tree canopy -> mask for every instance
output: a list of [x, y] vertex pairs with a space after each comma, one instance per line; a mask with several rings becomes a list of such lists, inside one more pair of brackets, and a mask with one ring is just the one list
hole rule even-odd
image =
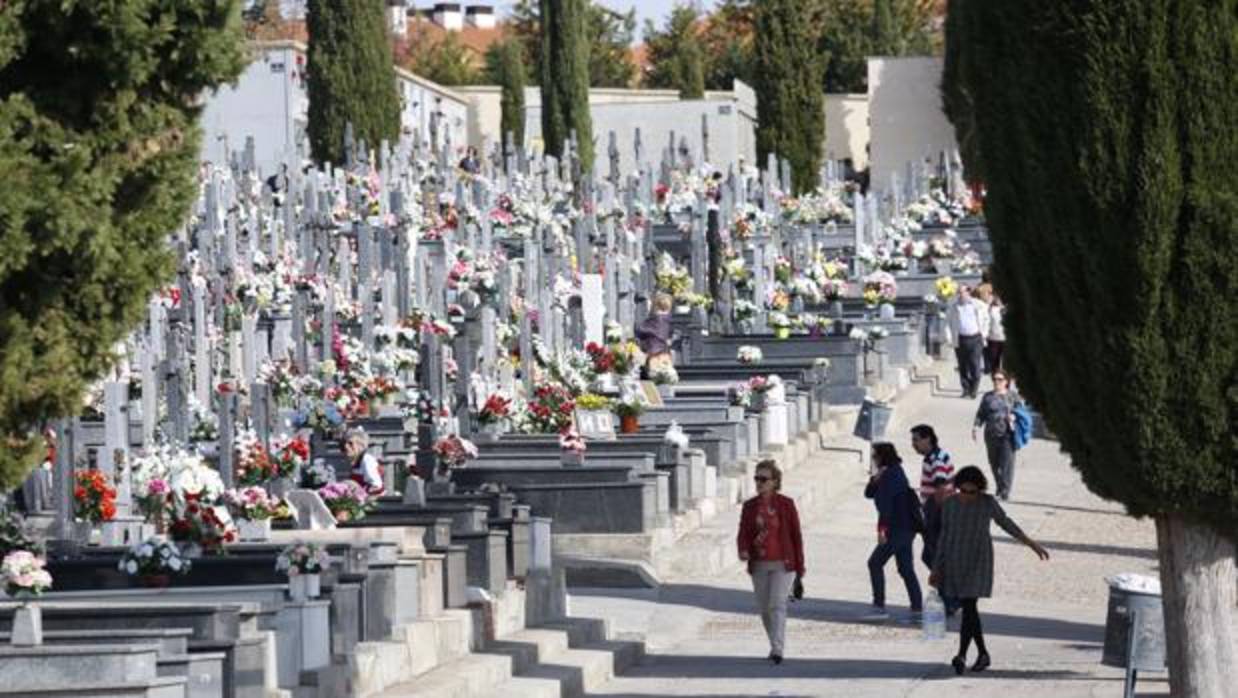
[[[636, 23], [634, 10], [627, 13], [618, 13], [594, 2], [586, 0], [584, 4], [585, 29], [584, 34], [589, 45], [588, 79], [591, 87], [630, 87], [635, 79], [637, 70], [632, 58], [631, 49]], [[522, 44], [528, 74], [540, 83], [540, 69], [542, 52], [539, 3], [532, 0], [520, 0], [514, 5], [508, 24], [509, 29]]]
[[703, 30], [697, 8], [689, 3], [675, 6], [665, 20], [664, 28], [660, 29], [650, 20], [646, 20], [644, 35], [649, 67], [642, 79], [642, 85], [651, 88], [671, 88], [679, 90], [684, 99], [698, 99], [704, 96], [705, 85], [704, 56], [700, 34]]
[[591, 44], [587, 38], [588, 0], [540, 0], [540, 22], [542, 37], [540, 57], [542, 137], [548, 154], [561, 158], [565, 155], [564, 144], [574, 134], [583, 171], [592, 169], [593, 151], [588, 75]]
[[0, 432], [0, 485], [14, 487], [39, 460], [39, 431], [48, 420], [80, 413], [85, 387], [114, 364], [113, 347], [141, 320], [148, 301], [172, 271], [167, 237], [186, 220], [196, 193], [201, 134], [197, 123], [203, 91], [237, 76], [244, 65], [239, 4], [233, 0], [170, 3], [157, 0], [117, 0], [110, 2], [62, 2], [58, 0], [9, 0], [0, 14], [0, 186]]

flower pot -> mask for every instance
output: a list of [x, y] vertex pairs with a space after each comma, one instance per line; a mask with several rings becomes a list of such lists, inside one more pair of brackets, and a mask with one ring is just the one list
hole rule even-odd
[[237, 527], [239, 540], [251, 542], [261, 542], [269, 540], [271, 535], [271, 518], [261, 520], [237, 519], [236, 523]]
[[478, 430], [474, 435], [474, 440], [483, 443], [493, 443], [497, 441], [503, 432], [503, 426], [501, 422], [494, 422], [480, 425]]
[[883, 303], [880, 307], [879, 315], [882, 320], [891, 320], [895, 319], [895, 309], [893, 304], [887, 303]]
[[289, 592], [290, 598], [294, 601], [305, 601], [318, 598], [320, 591], [320, 574], [316, 573], [303, 573], [289, 577]]
[[790, 327], [779, 327], [774, 329], [774, 335], [776, 339], [783, 340], [790, 338]]
[[139, 582], [144, 588], [159, 589], [167, 588], [171, 582], [171, 575], [164, 573], [158, 574], [144, 574], [139, 577]]
[[620, 417], [620, 432], [626, 434], [633, 434], [639, 432], [639, 417], [636, 415], [624, 415]]
[[584, 465], [585, 459], [585, 453], [571, 450], [561, 451], [561, 465], [564, 467], [580, 467]]
[[91, 545], [97, 529], [95, 524], [90, 521], [73, 521], [73, 538], [82, 545]]
[[41, 609], [37, 604], [24, 603], [15, 610], [11, 630], [11, 645], [21, 647], [31, 647], [41, 645], [43, 641], [43, 635]]

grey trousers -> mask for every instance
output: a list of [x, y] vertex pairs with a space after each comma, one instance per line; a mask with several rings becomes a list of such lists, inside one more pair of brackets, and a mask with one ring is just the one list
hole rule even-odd
[[794, 572], [787, 571], [784, 561], [762, 561], [755, 563], [752, 578], [757, 607], [770, 644], [772, 654], [783, 655], [788, 598], [794, 581]]
[[985, 433], [985, 442], [989, 464], [994, 476], [996, 493], [998, 497], [1005, 498], [1009, 496], [1013, 484], [1015, 464], [1015, 453], [1011, 439], [1011, 435], [1007, 433], [1001, 436], [991, 436]]
[[983, 368], [982, 364], [984, 345], [984, 339], [979, 335], [959, 337], [959, 346], [955, 349], [963, 394], [973, 396], [978, 392]]

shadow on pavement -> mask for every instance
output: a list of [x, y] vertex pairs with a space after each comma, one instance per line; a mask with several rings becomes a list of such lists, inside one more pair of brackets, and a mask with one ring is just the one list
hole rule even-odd
[[[989, 600], [981, 600], [981, 613], [985, 634], [1080, 643], [1101, 643], [1104, 639], [1104, 628], [1102, 624], [1003, 614], [988, 607]], [[714, 612], [746, 615], [754, 613], [754, 599], [751, 591], [695, 584], [662, 584], [656, 595], [658, 604], [694, 607]], [[804, 600], [789, 605], [789, 617], [798, 620], [851, 625], [874, 625], [860, 618], [870, 610], [869, 604], [813, 597], [810, 579], [805, 578], [808, 594]], [[606, 598], [632, 596], [622, 590], [573, 588], [572, 595]], [[881, 624], [913, 631], [915, 627], [892, 620]], [[907, 610], [895, 604], [889, 608], [896, 619]]]
[[677, 678], [743, 679], [753, 678], [802, 679], [888, 679], [927, 677], [946, 674], [952, 671], [946, 662], [922, 662], [876, 659], [786, 658], [781, 665], [774, 665], [763, 657], [665, 654], [650, 654], [639, 666], [624, 674], [624, 678], [656, 677]]
[[1015, 497], [1005, 504], [1042, 508], [1046, 509], [1068, 511], [1101, 515], [1116, 516], [1124, 518], [1131, 518], [1124, 512], [1098, 509], [1057, 504], [1051, 504], [1033, 501], [1028, 501]]
[[[1151, 549], [1109, 545], [1039, 540], [1042, 545], [1051, 552], [1059, 551], [1105, 555], [1113, 555], [1152, 560], [1158, 560], [1157, 550]], [[994, 537], [993, 541], [1005, 544], [1013, 544], [1023, 546], [1021, 542], [1006, 537]]]

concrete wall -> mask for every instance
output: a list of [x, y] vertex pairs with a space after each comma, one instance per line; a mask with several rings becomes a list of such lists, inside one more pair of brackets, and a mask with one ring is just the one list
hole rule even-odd
[[864, 94], [826, 94], [825, 99], [825, 121], [826, 127], [825, 154], [827, 159], [836, 160], [852, 159], [856, 170], [863, 170], [868, 164], [867, 147], [870, 141], [869, 108], [868, 96]]
[[936, 162], [941, 151], [952, 152], [957, 149], [953, 129], [942, 111], [940, 89], [943, 59], [935, 57], [909, 58], [868, 58], [868, 91], [871, 138], [871, 182], [874, 189], [889, 190], [892, 174], [896, 172], [901, 183], [905, 177], [907, 163], [930, 157]]
[[[701, 145], [701, 114], [708, 116], [713, 162], [729, 165], [740, 153], [751, 162], [755, 161], [756, 100], [752, 89], [737, 80], [733, 91], [707, 92], [704, 101], [681, 102], [676, 90], [636, 90], [612, 88], [595, 88], [590, 91], [590, 100], [600, 163], [607, 163], [605, 155], [609, 130], [615, 130], [621, 155], [621, 171], [632, 171], [634, 157], [634, 133], [637, 126], [641, 127], [646, 163], [656, 164], [672, 130], [686, 137], [694, 153], [699, 153]], [[469, 143], [479, 147], [498, 140], [501, 120], [501, 89], [496, 86], [467, 86], [452, 88], [469, 102], [468, 134]], [[531, 87], [526, 89], [526, 144], [540, 150], [540, 89]]]
[[[204, 136], [200, 159], [218, 162], [226, 161], [225, 147], [233, 151], [243, 150], [247, 136], [255, 137], [256, 163], [260, 171], [267, 174], [275, 173], [290, 152], [297, 161], [307, 158], [309, 153], [306, 132], [308, 101], [305, 85], [305, 45], [292, 41], [251, 43], [253, 61], [242, 73], [235, 85], [226, 85], [206, 95], [202, 121]], [[441, 86], [397, 68], [397, 87], [402, 101], [401, 128], [406, 135], [420, 130], [424, 142], [429, 140], [432, 114], [438, 113], [439, 134], [449, 134], [456, 151], [463, 150], [468, 138], [469, 105], [466, 100]]]

